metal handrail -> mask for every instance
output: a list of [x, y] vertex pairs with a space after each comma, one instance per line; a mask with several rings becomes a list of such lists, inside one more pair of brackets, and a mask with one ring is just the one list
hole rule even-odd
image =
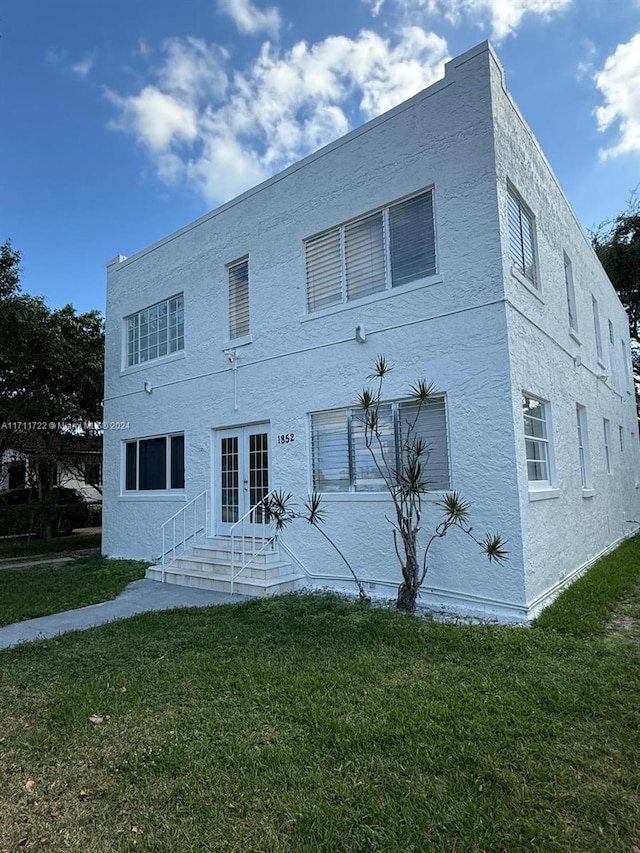
[[[166, 561], [167, 556], [171, 553], [171, 561], [175, 560], [177, 549], [182, 548], [181, 554], [186, 551], [188, 541], [192, 540], [193, 547], [197, 543], [199, 535], [203, 534], [206, 539], [208, 514], [208, 491], [204, 490], [175, 513], [161, 525], [162, 543], [162, 551], [161, 555], [162, 565], [162, 582], [165, 583]], [[182, 540], [176, 541], [177, 530], [176, 523], [182, 515]], [[188, 534], [187, 530], [187, 514], [190, 508], [193, 508], [193, 523]], [[204, 504], [202, 526], [198, 526], [198, 504]], [[166, 548], [165, 544], [168, 525], [171, 525], [171, 547]]]
[[[231, 545], [231, 557], [230, 596], [234, 595], [234, 583], [236, 579], [258, 555], [262, 553], [273, 540], [273, 535], [266, 536], [267, 530], [271, 531], [271, 523], [265, 503], [277, 490], [273, 489], [250, 509], [230, 527]], [[253, 531], [249, 537], [244, 535], [244, 526], [246, 520], [261, 507], [263, 511], [263, 520], [257, 524], [253, 522]], [[235, 570], [236, 556], [235, 541], [238, 536], [241, 538], [240, 567], [236, 574]], [[247, 542], [251, 542], [251, 554], [249, 559], [245, 560]], [[262, 539], [262, 546], [256, 552], [256, 539]], [[260, 527], [262, 532], [257, 534], [255, 528]], [[236, 530], [240, 525], [240, 533], [236, 534]]]

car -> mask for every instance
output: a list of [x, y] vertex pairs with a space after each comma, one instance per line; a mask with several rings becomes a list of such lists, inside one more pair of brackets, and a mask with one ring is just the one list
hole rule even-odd
[[29, 534], [37, 536], [46, 535], [50, 528], [51, 535], [69, 535], [75, 528], [87, 526], [89, 518], [89, 505], [84, 495], [77, 489], [56, 486], [51, 488], [44, 500], [41, 500], [37, 490], [33, 488], [23, 487], [0, 492], [0, 535], [22, 535]]

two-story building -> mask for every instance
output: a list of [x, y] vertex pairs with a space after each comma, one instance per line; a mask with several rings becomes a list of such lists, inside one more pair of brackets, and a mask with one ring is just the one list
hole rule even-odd
[[274, 487], [302, 498], [319, 491], [326, 511], [325, 527], [373, 595], [391, 597], [401, 578], [388, 520], [391, 504], [365, 446], [355, 401], [379, 353], [394, 365], [384, 388], [388, 447], [393, 454], [406, 412], [408, 387], [422, 377], [442, 392], [420, 415], [420, 429], [430, 447], [428, 473], [433, 489], [422, 524], [427, 532], [440, 519], [434, 502], [452, 488], [471, 503], [473, 530], [498, 532], [508, 540], [509, 560], [502, 566], [489, 562], [471, 540], [452, 531], [434, 551], [421, 602], [440, 608], [512, 621], [529, 620], [590, 562], [634, 531], [638, 512], [639, 448], [627, 317], [542, 151], [506, 88], [503, 69], [488, 42], [448, 62], [443, 80], [131, 258], [118, 257], [108, 264], [104, 459], [104, 553], [165, 562], [149, 574], [178, 583], [228, 590], [231, 572], [236, 590], [261, 594], [298, 587], [355, 588], [335, 551], [304, 522], [292, 523], [276, 546], [269, 544], [263, 514], [251, 509]]

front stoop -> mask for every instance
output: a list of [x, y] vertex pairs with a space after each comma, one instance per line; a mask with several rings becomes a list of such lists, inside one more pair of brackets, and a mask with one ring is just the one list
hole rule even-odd
[[[209, 539], [203, 544], [178, 557], [165, 567], [165, 582], [185, 586], [231, 594], [231, 540], [221, 537]], [[271, 542], [263, 552], [255, 555], [250, 563], [234, 581], [234, 593], [254, 597], [264, 597], [294, 591], [303, 585], [304, 575], [295, 572], [290, 562], [283, 559], [276, 544]], [[162, 565], [147, 568], [146, 577], [156, 581], [162, 581]], [[245, 561], [251, 554], [251, 544], [245, 543]], [[240, 566], [236, 565], [235, 572]]]

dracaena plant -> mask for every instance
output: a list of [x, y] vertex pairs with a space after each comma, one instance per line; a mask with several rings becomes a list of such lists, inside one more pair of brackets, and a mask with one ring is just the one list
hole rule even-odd
[[430, 449], [417, 430], [421, 410], [439, 395], [432, 383], [420, 380], [410, 387], [407, 399], [414, 404], [399, 437], [399, 452], [391, 454], [385, 435], [380, 413], [384, 381], [392, 368], [384, 356], [378, 356], [372, 373], [367, 377], [372, 384], [364, 388], [358, 396], [359, 418], [364, 427], [364, 441], [379, 475], [393, 502], [394, 517], [388, 519], [392, 527], [395, 552], [401, 566], [403, 580], [398, 589], [397, 606], [401, 611], [414, 612], [418, 594], [428, 572], [430, 552], [435, 542], [442, 539], [453, 529], [460, 531], [475, 541], [491, 561], [502, 563], [509, 557], [500, 534], [487, 534], [477, 539], [469, 522], [471, 506], [455, 491], [449, 492], [436, 504], [442, 513], [441, 520], [423, 545], [419, 541], [423, 520], [423, 503], [430, 489], [427, 471]]
[[272, 521], [277, 532], [281, 532], [292, 522], [297, 519], [302, 519], [319, 532], [338, 554], [347, 567], [358, 588], [360, 601], [369, 601], [362, 584], [345, 555], [325, 531], [322, 526], [326, 514], [321, 504], [321, 498], [319, 494], [314, 492], [303, 504], [303, 509], [299, 509], [295, 503], [292, 493], [279, 490], [264, 498], [262, 502], [266, 510], [268, 518]]

